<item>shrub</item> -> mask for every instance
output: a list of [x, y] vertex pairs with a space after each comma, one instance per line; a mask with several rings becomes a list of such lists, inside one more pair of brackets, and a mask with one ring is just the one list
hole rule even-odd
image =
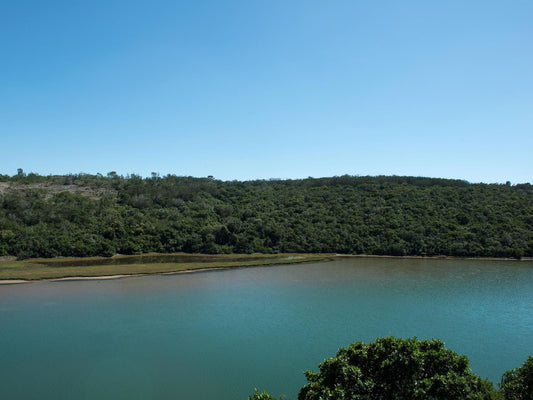
[[298, 400], [321, 400], [325, 399], [346, 400], [400, 399], [409, 400], [459, 400], [490, 399], [495, 394], [491, 383], [482, 379], [470, 371], [468, 359], [444, 348], [444, 343], [439, 340], [400, 339], [386, 336], [368, 344], [361, 342], [352, 343], [348, 348], [341, 348], [335, 357], [326, 360], [319, 365], [319, 372], [305, 371], [308, 383], [300, 389]]
[[505, 400], [533, 400], [533, 357], [529, 356], [522, 366], [505, 372], [502, 378], [501, 387]]

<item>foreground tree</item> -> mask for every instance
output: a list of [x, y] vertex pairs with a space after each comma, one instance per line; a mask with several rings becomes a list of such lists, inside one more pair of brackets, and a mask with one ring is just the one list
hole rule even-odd
[[504, 395], [505, 400], [533, 400], [533, 357], [529, 356], [522, 366], [509, 371], [505, 372], [502, 378], [501, 389]]
[[458, 400], [491, 399], [496, 395], [491, 383], [482, 379], [470, 371], [468, 359], [444, 348], [444, 343], [439, 340], [400, 339], [387, 336], [370, 343], [357, 342], [346, 348], [341, 348], [335, 357], [326, 360], [319, 365], [319, 372], [305, 371], [308, 383], [300, 389], [298, 400], [349, 400]]

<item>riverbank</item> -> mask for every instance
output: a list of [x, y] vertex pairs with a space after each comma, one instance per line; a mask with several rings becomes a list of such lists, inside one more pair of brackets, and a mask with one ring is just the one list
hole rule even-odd
[[161, 275], [212, 271], [218, 270], [262, 266], [324, 261], [333, 259], [352, 258], [454, 260], [505, 261], [533, 261], [533, 258], [529, 257], [519, 259], [509, 258], [479, 257], [425, 256], [412, 256], [329, 254], [256, 254], [249, 255], [243, 254], [217, 255], [193, 254], [178, 253], [174, 254], [155, 254], [151, 253], [137, 256], [118, 255], [113, 257], [68, 258], [34, 259], [18, 261], [8, 257], [0, 258], [0, 285], [5, 284], [26, 283], [38, 281], [97, 280], [122, 278], [157, 274]]
[[404, 256], [386, 255], [377, 255], [355, 254], [335, 254], [334, 258], [377, 258], [400, 259], [424, 259], [433, 260], [437, 259], [450, 260], [468, 260], [491, 261], [533, 261], [533, 257], [523, 257], [519, 258], [505, 257], [462, 257], [441, 255], [433, 256], [408, 255]]
[[157, 274], [169, 274], [201, 272], [226, 269], [322, 261], [334, 257], [330, 254], [309, 254], [241, 255], [217, 255], [183, 254], [149, 254], [137, 256], [117, 256], [109, 258], [98, 257], [88, 258], [73, 258], [33, 259], [21, 261], [17, 261], [6, 259], [0, 261], [0, 284], [27, 283], [37, 281], [90, 280], [110, 279]]

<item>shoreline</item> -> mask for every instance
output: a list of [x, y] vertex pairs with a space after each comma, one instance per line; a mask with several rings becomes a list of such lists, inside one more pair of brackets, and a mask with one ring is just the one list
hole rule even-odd
[[129, 274], [114, 274], [89, 276], [75, 275], [62, 277], [52, 278], [21, 279], [17, 278], [11, 279], [0, 279], [0, 285], [19, 284], [25, 283], [40, 282], [78, 281], [83, 280], [102, 280], [119, 279], [133, 277], [140, 277], [154, 275], [170, 275], [208, 272], [220, 270], [227, 270], [244, 268], [277, 266], [315, 262], [331, 260], [335, 256], [331, 255], [323, 255], [319, 256], [315, 255], [289, 256], [286, 258], [274, 259], [269, 263], [254, 263], [247, 265], [217, 265], [194, 268], [180, 269], [182, 270], [151, 272], [136, 272]]
[[14, 279], [12, 280], [0, 280], [0, 285], [7, 284], [33, 283], [36, 282], [51, 282], [70, 281], [93, 280], [106, 280], [127, 278], [134, 277], [154, 276], [171, 275], [206, 272], [221, 270], [225, 270], [243, 268], [260, 267], [264, 267], [280, 265], [288, 265], [286, 264], [269, 264], [267, 265], [234, 266], [228, 267], [211, 267], [184, 270], [171, 272], [145, 273], [125, 274], [94, 276], [76, 276], [57, 278], [49, 278], [29, 280]]
[[433, 256], [408, 255], [404, 256], [386, 255], [376, 255], [354, 254], [335, 254], [332, 258], [379, 258], [402, 259], [417, 259], [440, 260], [468, 260], [491, 261], [533, 261], [533, 257], [523, 257], [519, 258], [505, 257], [467, 257], [469, 256], [462, 257], [441, 255]]
[[448, 260], [467, 260], [490, 261], [533, 261], [533, 257], [524, 257], [520, 259], [513, 258], [483, 257], [465, 257], [443, 256], [404, 256], [382, 255], [346, 254], [328, 254], [323, 256], [323, 260], [308, 260], [304, 259], [291, 258], [292, 262], [262, 264], [218, 266], [195, 268], [165, 272], [121, 274], [116, 274], [92, 276], [69, 276], [57, 278], [27, 279], [0, 279], [0, 285], [21, 284], [25, 283], [42, 282], [76, 281], [87, 280], [106, 280], [148, 276], [151, 275], [171, 275], [217, 271], [243, 268], [277, 266], [311, 262], [331, 261], [335, 259], [350, 258], [374, 258], [393, 259]]

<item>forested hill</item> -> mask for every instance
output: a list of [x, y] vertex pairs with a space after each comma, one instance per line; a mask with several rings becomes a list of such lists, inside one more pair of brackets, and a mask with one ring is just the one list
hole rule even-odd
[[385, 255], [437, 255], [510, 257], [533, 256], [533, 186], [529, 184], [471, 184], [465, 181], [410, 177], [341, 177], [295, 180], [220, 181], [215, 179], [170, 176], [146, 178], [133, 175], [123, 178], [112, 172], [106, 176], [96, 175], [41, 176], [21, 173], [15, 176], [0, 175], [0, 255], [11, 255], [20, 257], [87, 256], [157, 252], [227, 253], [320, 252]]

